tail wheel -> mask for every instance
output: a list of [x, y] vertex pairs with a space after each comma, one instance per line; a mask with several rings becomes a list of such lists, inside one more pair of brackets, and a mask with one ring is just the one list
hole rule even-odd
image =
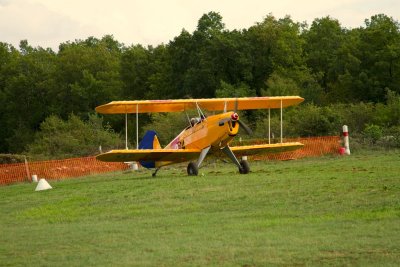
[[187, 171], [188, 175], [191, 176], [197, 176], [198, 174], [198, 169], [197, 165], [193, 162], [191, 162], [188, 164]]
[[239, 169], [240, 174], [248, 174], [250, 172], [250, 168], [247, 160], [242, 160], [240, 161], [240, 165], [241, 167]]

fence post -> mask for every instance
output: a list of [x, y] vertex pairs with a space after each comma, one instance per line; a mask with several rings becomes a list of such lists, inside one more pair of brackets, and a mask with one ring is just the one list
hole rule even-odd
[[26, 156], [24, 156], [25, 166], [25, 167], [27, 178], [28, 181], [32, 181], [32, 179], [30, 175], [30, 172], [28, 162], [26, 158]]
[[348, 155], [350, 155], [349, 140], [348, 127], [347, 125], [343, 125], [343, 135], [344, 141], [345, 153]]

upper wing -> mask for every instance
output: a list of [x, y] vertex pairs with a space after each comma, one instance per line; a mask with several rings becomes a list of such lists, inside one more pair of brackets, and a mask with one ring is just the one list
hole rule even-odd
[[140, 150], [112, 150], [108, 152], [96, 156], [97, 159], [101, 161], [114, 162], [142, 161], [169, 161], [178, 163], [194, 159], [199, 157], [201, 150], [193, 149], [144, 149]]
[[234, 110], [235, 108], [238, 110], [261, 109], [270, 109], [283, 108], [301, 103], [304, 99], [298, 96], [282, 96], [280, 97], [257, 97], [235, 98], [224, 98], [202, 99], [190, 99], [168, 100], [148, 100], [126, 101], [114, 101], [107, 104], [96, 107], [96, 111], [99, 113], [108, 114], [142, 113], [159, 112], [179, 112], [187, 110], [196, 109], [197, 104], [201, 108], [209, 111], [228, 110]]
[[231, 147], [231, 149], [234, 153], [237, 156], [248, 155], [261, 154], [272, 153], [276, 153], [290, 151], [298, 149], [304, 146], [304, 145], [298, 142], [287, 142], [289, 143], [267, 144], [256, 145], [244, 146], [239, 146]]

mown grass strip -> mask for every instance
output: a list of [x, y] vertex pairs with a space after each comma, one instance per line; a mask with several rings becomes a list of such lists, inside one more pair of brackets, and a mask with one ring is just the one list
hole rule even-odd
[[239, 175], [232, 164], [210, 164], [201, 170], [199, 177], [187, 177], [184, 168], [172, 168], [160, 171], [157, 179], [152, 178], [149, 172], [111, 174], [70, 180], [52, 181], [53, 191], [34, 192], [35, 184], [18, 184], [0, 188], [0, 266], [34, 265], [80, 266], [84, 265], [189, 266], [211, 265], [216, 266], [320, 265], [396, 266], [400, 264], [400, 153], [373, 152], [347, 157], [330, 157], [282, 162], [254, 162], [250, 175]]

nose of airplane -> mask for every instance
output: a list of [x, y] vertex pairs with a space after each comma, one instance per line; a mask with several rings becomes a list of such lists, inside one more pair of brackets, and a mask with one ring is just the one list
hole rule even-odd
[[236, 113], [232, 113], [229, 120], [228, 121], [227, 126], [228, 124], [228, 133], [230, 136], [234, 136], [238, 133], [239, 127], [239, 123], [238, 125], [239, 119], [239, 115], [235, 112]]
[[239, 119], [239, 115], [235, 112], [236, 113], [232, 113], [231, 118], [232, 121], [238, 121]]

